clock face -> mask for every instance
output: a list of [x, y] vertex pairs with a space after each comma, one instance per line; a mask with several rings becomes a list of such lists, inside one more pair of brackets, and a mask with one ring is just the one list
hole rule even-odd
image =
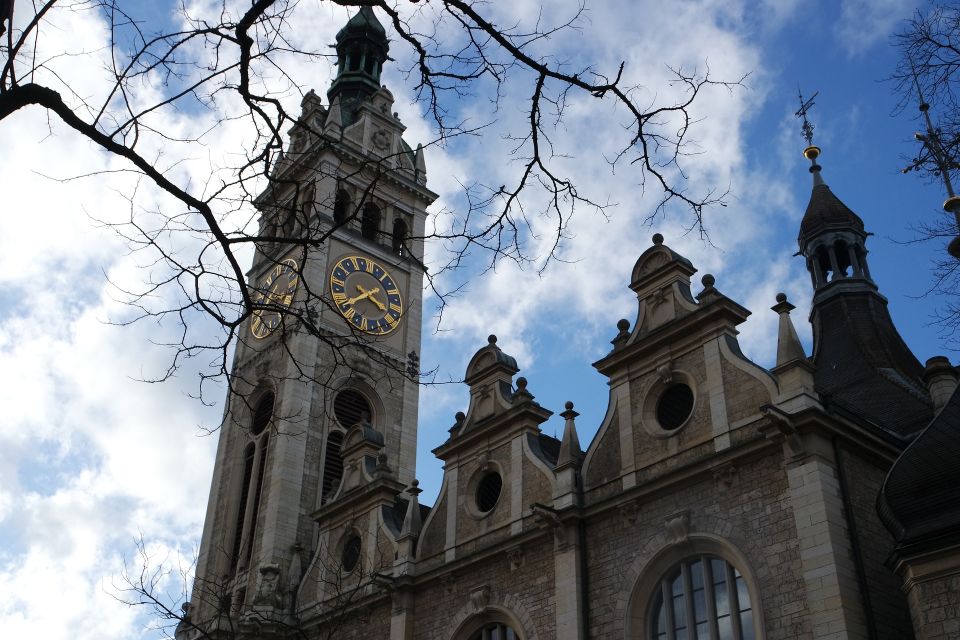
[[300, 280], [296, 261], [288, 258], [281, 261], [261, 280], [252, 296], [254, 303], [271, 307], [267, 309], [258, 309], [254, 311], [251, 325], [251, 333], [255, 338], [262, 339], [266, 337], [279, 326], [282, 319], [282, 309], [290, 306], [292, 302]]
[[357, 329], [375, 335], [386, 335], [398, 327], [404, 311], [401, 294], [394, 279], [387, 270], [368, 257], [349, 256], [341, 259], [333, 266], [330, 277], [330, 285], [333, 301], [339, 313]]

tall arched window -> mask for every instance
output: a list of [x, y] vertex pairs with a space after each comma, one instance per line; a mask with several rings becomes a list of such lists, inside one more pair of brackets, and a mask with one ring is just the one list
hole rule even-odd
[[748, 589], [743, 577], [735, 567], [721, 558], [711, 555], [701, 555], [688, 558], [675, 565], [663, 576], [650, 604], [648, 636], [651, 640], [755, 640], [754, 616]]
[[249, 495], [249, 490], [252, 478], [255, 454], [255, 444], [251, 442], [247, 446], [244, 451], [244, 468], [238, 506], [238, 511], [234, 534], [234, 541], [231, 556], [231, 565], [232, 569], [236, 569], [239, 561], [241, 549], [244, 523], [246, 522], [246, 505]]
[[313, 184], [308, 185], [302, 194], [300, 202], [299, 222], [301, 227], [305, 229], [309, 227], [310, 222], [315, 206], [315, 188]]
[[337, 431], [330, 431], [328, 434], [324, 462], [321, 490], [321, 504], [326, 503], [339, 486], [343, 471], [343, 463], [341, 451], [343, 440], [343, 432]]
[[274, 393], [267, 391], [259, 400], [253, 410], [249, 429], [254, 440], [248, 443], [244, 450], [243, 459], [243, 468], [231, 556], [231, 569], [236, 570], [240, 564], [240, 560], [244, 559], [244, 565], [250, 561], [265, 473], [269, 434], [267, 429], [273, 417], [275, 398]]
[[334, 206], [334, 210], [333, 214], [335, 223], [339, 225], [345, 223], [350, 213], [351, 201], [349, 194], [345, 190], [341, 189], [336, 192]]
[[372, 241], [378, 241], [380, 222], [380, 211], [378, 207], [372, 203], [368, 203], [364, 206], [361, 227], [361, 235], [365, 238]]
[[408, 232], [406, 222], [401, 218], [396, 218], [393, 225], [392, 242], [392, 249], [395, 254], [402, 257], [406, 255], [407, 250], [406, 245], [407, 236]]

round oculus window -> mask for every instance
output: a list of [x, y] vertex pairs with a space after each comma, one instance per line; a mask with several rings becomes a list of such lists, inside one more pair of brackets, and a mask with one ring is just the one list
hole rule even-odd
[[501, 493], [503, 484], [501, 476], [495, 472], [490, 472], [481, 479], [477, 485], [476, 494], [476, 505], [478, 510], [482, 513], [489, 513], [496, 505]]
[[660, 397], [656, 406], [656, 418], [662, 428], [669, 431], [675, 430], [683, 425], [691, 415], [694, 404], [694, 397], [691, 388], [685, 384], [679, 383], [667, 388]]
[[353, 389], [346, 389], [339, 392], [336, 396], [334, 402], [334, 413], [337, 420], [344, 429], [349, 429], [365, 418], [369, 420], [371, 416], [370, 404], [366, 397], [359, 392]]
[[358, 566], [361, 554], [361, 540], [359, 536], [354, 535], [349, 538], [345, 544], [342, 552], [341, 561], [341, 568], [343, 572], [347, 573], [351, 572]]

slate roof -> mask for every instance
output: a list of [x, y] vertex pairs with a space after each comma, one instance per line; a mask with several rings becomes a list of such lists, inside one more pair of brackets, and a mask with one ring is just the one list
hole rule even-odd
[[378, 40], [386, 40], [386, 33], [384, 28], [377, 18], [371, 7], [365, 6], [360, 9], [336, 35], [336, 39], [338, 43], [350, 35], [364, 36], [368, 35]]
[[826, 184], [820, 183], [813, 187], [810, 199], [800, 226], [800, 231], [798, 241], [802, 250], [808, 239], [821, 232], [832, 229], [847, 229], [856, 231], [861, 234], [865, 233], [863, 220], [837, 198]]
[[905, 450], [891, 468], [882, 487], [877, 506], [881, 519], [900, 545], [904, 545], [941, 538], [949, 534], [960, 535], [960, 430], [960, 387], [958, 387], [940, 412]]
[[932, 418], [933, 406], [922, 378], [923, 367], [903, 341], [892, 321], [884, 299], [873, 291], [845, 292], [818, 303], [815, 310], [814, 341], [815, 386], [828, 403], [861, 416], [876, 425], [902, 436], [913, 434], [923, 428]]

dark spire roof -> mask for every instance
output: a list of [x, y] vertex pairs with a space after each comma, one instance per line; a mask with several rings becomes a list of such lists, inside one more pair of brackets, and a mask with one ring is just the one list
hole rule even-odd
[[[861, 235], [866, 235], [863, 220], [844, 204], [821, 179], [815, 182], [805, 213], [800, 225], [800, 230], [798, 241], [802, 249], [808, 240], [824, 231], [833, 230], [848, 230], [853, 231]], [[815, 174], [819, 175], [819, 167]]]
[[900, 546], [949, 536], [960, 537], [960, 500], [957, 495], [960, 481], [960, 388], [958, 387], [940, 412], [900, 456], [890, 470], [882, 487], [877, 506], [880, 517]]
[[368, 6], [363, 6], [336, 35], [336, 39], [338, 43], [351, 36], [360, 37], [369, 37], [375, 40], [380, 40], [386, 46], [386, 32], [384, 28], [377, 18], [372, 8]]
[[873, 424], [903, 436], [915, 433], [931, 420], [933, 409], [928, 390], [922, 381], [923, 367], [901, 338], [889, 314], [885, 299], [873, 291], [852, 291], [840, 293], [815, 304], [813, 313], [814, 333], [814, 380], [817, 391], [823, 395], [827, 406], [865, 418]]

